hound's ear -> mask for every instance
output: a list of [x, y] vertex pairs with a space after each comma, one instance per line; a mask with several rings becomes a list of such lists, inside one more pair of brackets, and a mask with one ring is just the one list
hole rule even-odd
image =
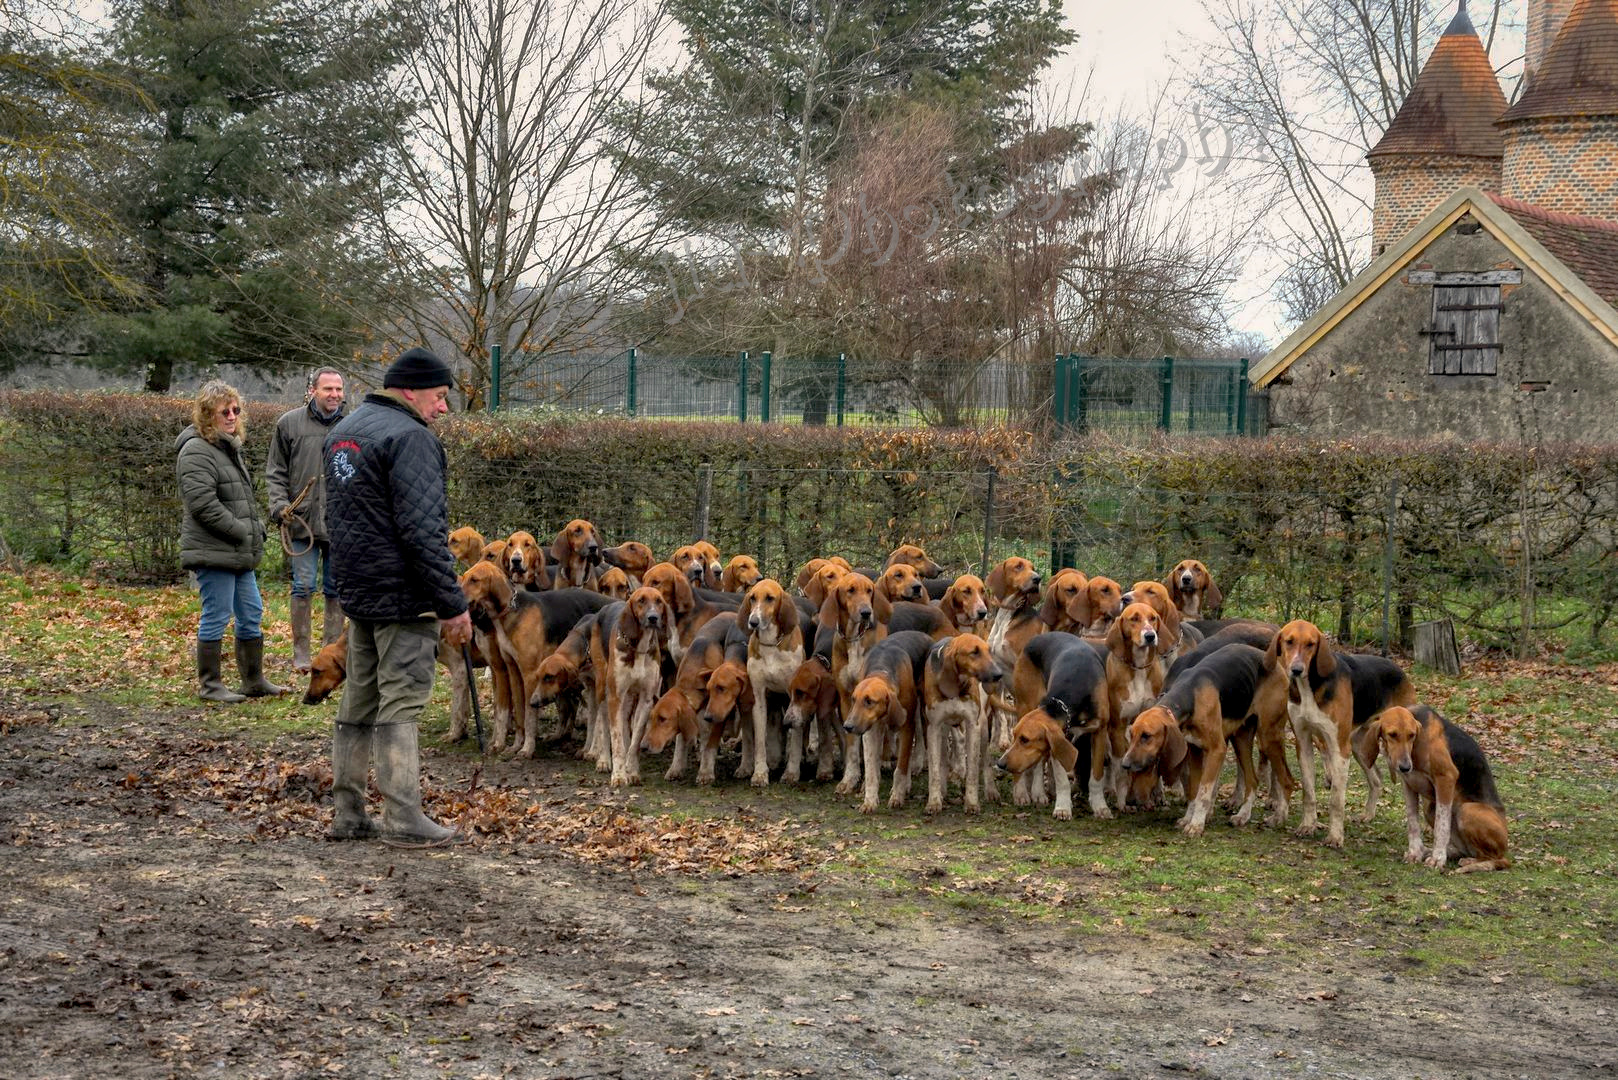
[[1160, 759], [1160, 773], [1177, 771], [1183, 764], [1188, 752], [1188, 746], [1183, 734], [1177, 724], [1170, 724], [1165, 727], [1164, 749]]
[[597, 547], [598, 551], [605, 547], [604, 543], [598, 529], [592, 523], [590, 531], [591, 536]]
[[834, 587], [826, 590], [825, 596], [821, 604], [817, 617], [818, 626], [829, 628], [841, 628], [841, 605], [839, 599], [839, 591]]
[[1368, 771], [1374, 765], [1381, 748], [1381, 734], [1380, 725], [1381, 713], [1367, 722], [1362, 738], [1363, 742], [1361, 752], [1365, 754], [1366, 758], [1364, 765]]
[[1160, 613], [1160, 619], [1163, 632], [1164, 643], [1159, 647], [1159, 651], [1165, 651], [1173, 649], [1179, 646], [1182, 640], [1182, 635], [1180, 614], [1171, 597], [1167, 610]]
[[995, 566], [984, 584], [998, 607], [998, 599], [1004, 592], [1006, 586], [1004, 562]]
[[813, 566], [817, 560], [811, 560], [800, 569], [794, 581], [794, 586], [800, 593], [804, 593], [808, 584], [814, 576], [814, 571], [819, 568]]
[[1045, 625], [1053, 628], [1057, 626], [1061, 618], [1062, 608], [1058, 601], [1056, 579], [1053, 577], [1046, 587], [1044, 600], [1039, 609], [1038, 616]]
[[1045, 720], [1045, 734], [1052, 758], [1069, 774], [1073, 773], [1077, 764], [1078, 752], [1076, 747], [1067, 737], [1061, 726], [1053, 718]]
[[676, 616], [684, 616], [693, 610], [696, 605], [696, 597], [689, 582], [682, 574], [674, 578], [674, 607]]
[[877, 588], [873, 593], [873, 609], [876, 620], [885, 626], [891, 621], [893, 612], [891, 603], [885, 593]]
[[564, 527], [556, 536], [550, 548], [551, 557], [558, 563], [566, 564], [570, 553], [570, 545], [568, 544], [566, 527]]
[[1266, 668], [1273, 669], [1278, 668], [1282, 654], [1281, 631], [1277, 630], [1271, 640], [1266, 652]]
[[1128, 648], [1124, 632], [1123, 621], [1120, 617], [1112, 622], [1107, 632], [1105, 639], [1109, 651], [1121, 656], [1127, 656]]
[[1081, 631], [1088, 628], [1095, 619], [1097, 612], [1091, 600], [1090, 590], [1088, 584], [1081, 589], [1075, 598], [1073, 606], [1076, 610], [1072, 613], [1080, 627]]
[[1171, 600], [1178, 594], [1178, 585], [1176, 576], [1173, 567], [1170, 570], [1161, 581], [1169, 593]]
[[907, 719], [898, 694], [889, 689], [887, 696], [888, 700], [888, 705], [886, 722], [891, 729], [896, 732], [903, 726]]
[[1209, 575], [1208, 584], [1204, 597], [1203, 605], [1207, 612], [1207, 617], [1217, 617], [1223, 603], [1222, 593]]
[[747, 591], [738, 607], [736, 614], [736, 625], [744, 630], [747, 629], [749, 618], [755, 605], [755, 587]]
[[512, 604], [514, 593], [513, 587], [508, 577], [503, 574], [489, 575], [489, 587], [486, 602], [492, 614], [497, 618], [505, 614]]
[[945, 697], [952, 699], [958, 698], [961, 693], [962, 681], [959, 670], [954, 643], [958, 638], [947, 639], [938, 648], [938, 687]]
[[1335, 657], [1328, 641], [1321, 635], [1311, 664], [1315, 677], [1319, 679], [1328, 679], [1334, 675], [1337, 665]]
[[939, 601], [939, 609], [946, 617], [952, 629], [959, 627], [958, 616], [964, 612], [955, 587], [953, 583], [945, 592]]
[[639, 619], [635, 615], [630, 603], [626, 600], [624, 608], [618, 618], [616, 631], [629, 645], [638, 646], [643, 632], [643, 627]]
[[778, 639], [784, 640], [800, 628], [800, 615], [798, 607], [782, 588], [777, 597], [775, 618], [778, 632]]

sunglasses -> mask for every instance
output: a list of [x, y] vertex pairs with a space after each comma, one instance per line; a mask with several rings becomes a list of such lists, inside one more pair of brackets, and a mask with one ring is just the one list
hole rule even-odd
[[230, 405], [222, 407], [219, 411], [219, 414], [225, 416], [234, 416], [239, 415], [243, 410], [241, 405]]

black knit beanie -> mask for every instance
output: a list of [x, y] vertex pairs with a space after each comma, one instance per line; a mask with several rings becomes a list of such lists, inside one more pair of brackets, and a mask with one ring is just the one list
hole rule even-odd
[[384, 373], [383, 388], [399, 388], [415, 390], [454, 385], [454, 376], [448, 365], [429, 350], [417, 346], [408, 350], [395, 360]]

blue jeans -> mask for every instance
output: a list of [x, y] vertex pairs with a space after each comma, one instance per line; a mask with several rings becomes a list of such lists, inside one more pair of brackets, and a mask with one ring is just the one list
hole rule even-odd
[[318, 573], [322, 594], [329, 600], [337, 596], [329, 555], [329, 542], [318, 541], [311, 544], [309, 550], [301, 554], [288, 556], [288, 562], [292, 575], [291, 596], [298, 598], [312, 597]]
[[262, 638], [263, 603], [254, 570], [239, 572], [214, 569], [199, 569], [193, 572], [198, 584], [202, 605], [198, 634], [199, 641], [220, 641], [233, 616], [235, 620], [235, 636], [238, 641]]

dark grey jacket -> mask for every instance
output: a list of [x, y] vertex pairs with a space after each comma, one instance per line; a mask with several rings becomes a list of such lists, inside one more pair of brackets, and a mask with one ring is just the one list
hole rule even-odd
[[263, 556], [264, 526], [255, 501], [250, 475], [242, 457], [240, 443], [235, 437], [220, 434], [217, 444], [200, 437], [194, 425], [186, 428], [176, 439], [178, 481], [183, 508], [181, 527], [181, 565], [186, 570], [215, 569], [239, 572], [255, 569]]
[[325, 442], [326, 524], [330, 539], [330, 561], [343, 609], [351, 616], [374, 621], [400, 621], [426, 616], [451, 618], [468, 610], [447, 544], [448, 529], [446, 459], [443, 447], [421, 416], [402, 401], [386, 393], [370, 393], [354, 412], [337, 424]]
[[[278, 418], [267, 456], [265, 473], [271, 520], [279, 520], [279, 515], [300, 492], [311, 478], [320, 478], [323, 474], [323, 445], [331, 430], [345, 415], [342, 408], [331, 418], [323, 417], [312, 399], [304, 407], [288, 411]], [[324, 484], [317, 481], [298, 509], [297, 515], [309, 528], [315, 540], [324, 542], [328, 539], [324, 515]], [[306, 538], [301, 529], [294, 527], [291, 534], [292, 541], [301, 549]]]

